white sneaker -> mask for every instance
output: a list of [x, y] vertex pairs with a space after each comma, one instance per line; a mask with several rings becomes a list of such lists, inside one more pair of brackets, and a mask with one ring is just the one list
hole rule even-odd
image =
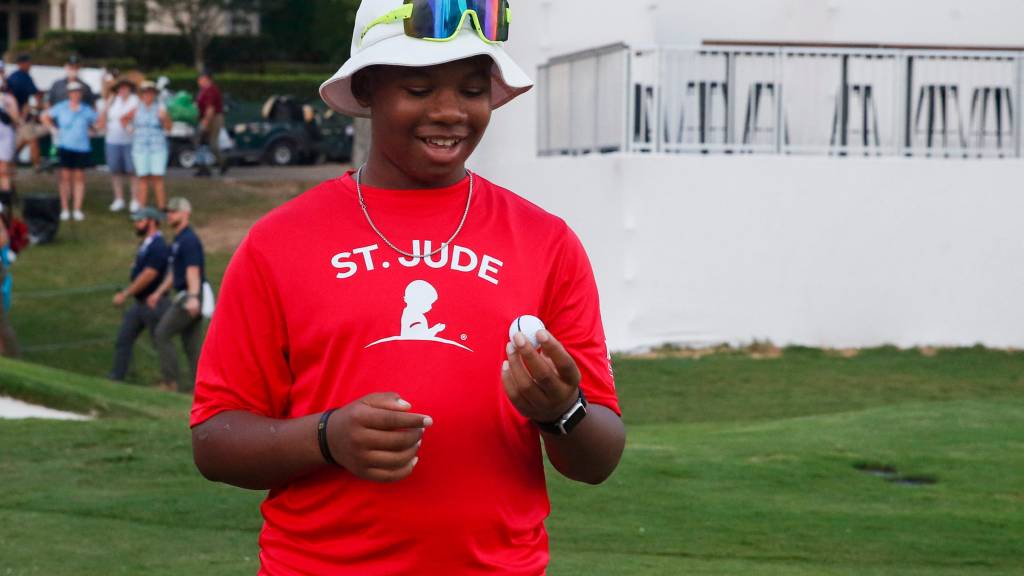
[[132, 214], [133, 213], [137, 212], [141, 207], [137, 200], [133, 199], [130, 202], [129, 210]]
[[60, 220], [63, 221], [68, 221], [70, 218], [70, 212], [66, 210], [65, 210], [60, 213]]
[[112, 212], [119, 212], [125, 208], [125, 203], [123, 199], [115, 199], [108, 209]]
[[85, 217], [84, 213], [78, 210], [75, 210], [72, 215], [74, 221], [84, 221]]

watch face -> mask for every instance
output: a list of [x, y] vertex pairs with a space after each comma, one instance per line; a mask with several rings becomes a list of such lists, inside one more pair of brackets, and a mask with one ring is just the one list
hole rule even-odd
[[572, 429], [581, 422], [587, 413], [586, 407], [583, 403], [578, 403], [573, 410], [565, 419], [561, 427], [565, 434], [570, 433]]

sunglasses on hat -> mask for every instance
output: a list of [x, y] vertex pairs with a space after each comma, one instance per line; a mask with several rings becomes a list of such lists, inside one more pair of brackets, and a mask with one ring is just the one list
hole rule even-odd
[[403, 6], [388, 13], [370, 22], [364, 29], [360, 37], [360, 42], [374, 26], [400, 21], [404, 21], [405, 34], [410, 37], [423, 40], [444, 42], [454, 39], [464, 25], [467, 18], [471, 18], [478, 35], [484, 41], [490, 43], [504, 42], [508, 39], [511, 11], [507, 0], [405, 0]]

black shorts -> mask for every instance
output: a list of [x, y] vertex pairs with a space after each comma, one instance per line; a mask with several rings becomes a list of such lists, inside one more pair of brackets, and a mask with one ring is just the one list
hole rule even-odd
[[86, 169], [91, 167], [91, 154], [88, 152], [79, 152], [70, 150], [63, 148], [58, 148], [58, 154], [59, 164], [61, 168], [70, 169]]

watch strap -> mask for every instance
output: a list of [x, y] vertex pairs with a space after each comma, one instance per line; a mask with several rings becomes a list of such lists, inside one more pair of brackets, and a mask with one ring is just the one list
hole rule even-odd
[[536, 426], [544, 432], [554, 435], [563, 436], [568, 435], [579, 423], [586, 416], [588, 404], [581, 388], [579, 388], [577, 401], [557, 420], [553, 422], [534, 422]]

